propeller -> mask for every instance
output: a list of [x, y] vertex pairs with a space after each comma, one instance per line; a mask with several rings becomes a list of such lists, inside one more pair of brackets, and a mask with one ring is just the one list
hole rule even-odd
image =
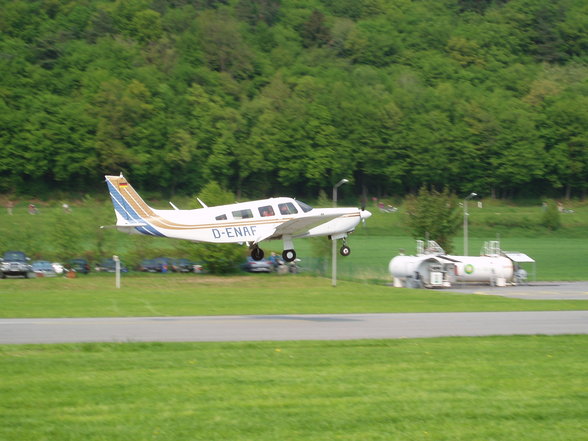
[[366, 223], [366, 219], [370, 217], [372, 213], [366, 210], [366, 200], [365, 196], [363, 196], [361, 202], [360, 215], [362, 222], [365, 227]]

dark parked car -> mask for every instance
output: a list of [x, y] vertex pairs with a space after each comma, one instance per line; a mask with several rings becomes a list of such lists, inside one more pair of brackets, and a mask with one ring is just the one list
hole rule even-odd
[[30, 258], [28, 258], [24, 252], [18, 251], [8, 251], [4, 253], [0, 267], [1, 277], [6, 279], [6, 276], [22, 276], [26, 278], [32, 277], [32, 267], [30, 263]]
[[194, 263], [189, 260], [189, 259], [184, 258], [180, 258], [178, 259], [173, 259], [171, 263], [171, 270], [174, 272], [178, 272], [182, 273], [193, 272], [194, 270]]
[[265, 259], [257, 261], [250, 257], [248, 257], [245, 263], [243, 263], [241, 267], [246, 271], [251, 272], [265, 272], [270, 273], [273, 269], [271, 263]]
[[150, 272], [167, 272], [172, 271], [172, 263], [173, 259], [165, 257], [159, 257], [152, 259], [146, 259], [142, 261], [139, 266], [139, 271]]
[[87, 274], [90, 272], [90, 266], [87, 260], [82, 258], [78, 258], [76, 259], [72, 259], [67, 262], [66, 268], [73, 270], [80, 273]]
[[137, 269], [140, 271], [147, 272], [157, 272], [159, 271], [159, 267], [156, 263], [154, 259], [145, 259], [140, 262], [140, 263]]
[[[112, 273], [116, 271], [116, 262], [111, 258], [107, 258], [109, 259], [104, 259], [97, 264], [95, 268], [96, 272], [110, 272]], [[125, 273], [128, 272], [128, 268], [121, 262], [120, 263], [120, 271]]]

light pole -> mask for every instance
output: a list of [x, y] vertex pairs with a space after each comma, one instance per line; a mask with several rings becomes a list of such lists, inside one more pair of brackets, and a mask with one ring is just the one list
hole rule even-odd
[[[336, 265], [337, 251], [336, 249], [337, 245], [337, 239], [332, 239], [332, 286], [335, 287], [337, 278], [337, 263]], [[341, 179], [333, 188], [333, 207], [337, 207], [337, 189], [342, 185], [350, 181], [347, 179]]]
[[465, 198], [464, 199], [463, 205], [464, 213], [464, 228], [463, 226], [464, 234], [464, 256], [468, 256], [468, 218], [469, 214], [467, 208], [467, 201], [472, 198], [477, 196], [477, 194], [472, 192], [472, 193]]

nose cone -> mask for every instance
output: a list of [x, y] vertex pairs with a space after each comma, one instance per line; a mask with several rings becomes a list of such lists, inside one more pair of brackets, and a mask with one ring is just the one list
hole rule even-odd
[[361, 219], [363, 220], [367, 219], [372, 216], [372, 213], [370, 211], [366, 210], [361, 210], [360, 213]]

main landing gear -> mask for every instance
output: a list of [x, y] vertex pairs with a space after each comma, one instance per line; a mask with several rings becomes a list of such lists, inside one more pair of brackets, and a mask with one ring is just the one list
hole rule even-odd
[[294, 249], [287, 249], [282, 252], [282, 257], [285, 262], [291, 262], [295, 260], [296, 258], [296, 253]]
[[[262, 260], [264, 257], [264, 251], [257, 246], [251, 247], [251, 252], [250, 254], [253, 260], [258, 261]], [[282, 257], [285, 262], [293, 262], [296, 258], [296, 253], [294, 249], [287, 249], [282, 252]]]
[[[282, 258], [286, 263], [293, 262], [296, 258], [296, 251], [293, 249], [291, 240], [286, 239], [284, 243], [286, 249], [282, 253]], [[251, 256], [253, 260], [258, 261], [262, 260], [264, 257], [264, 251], [256, 245], [252, 245], [251, 248]], [[341, 255], [345, 257], [350, 255], [351, 251], [349, 247], [346, 242], [345, 238], [343, 238], [343, 244], [339, 251]]]
[[254, 246], [251, 250], [251, 256], [253, 260], [258, 261], [262, 260], [264, 257], [264, 251], [260, 248], [256, 246]]

